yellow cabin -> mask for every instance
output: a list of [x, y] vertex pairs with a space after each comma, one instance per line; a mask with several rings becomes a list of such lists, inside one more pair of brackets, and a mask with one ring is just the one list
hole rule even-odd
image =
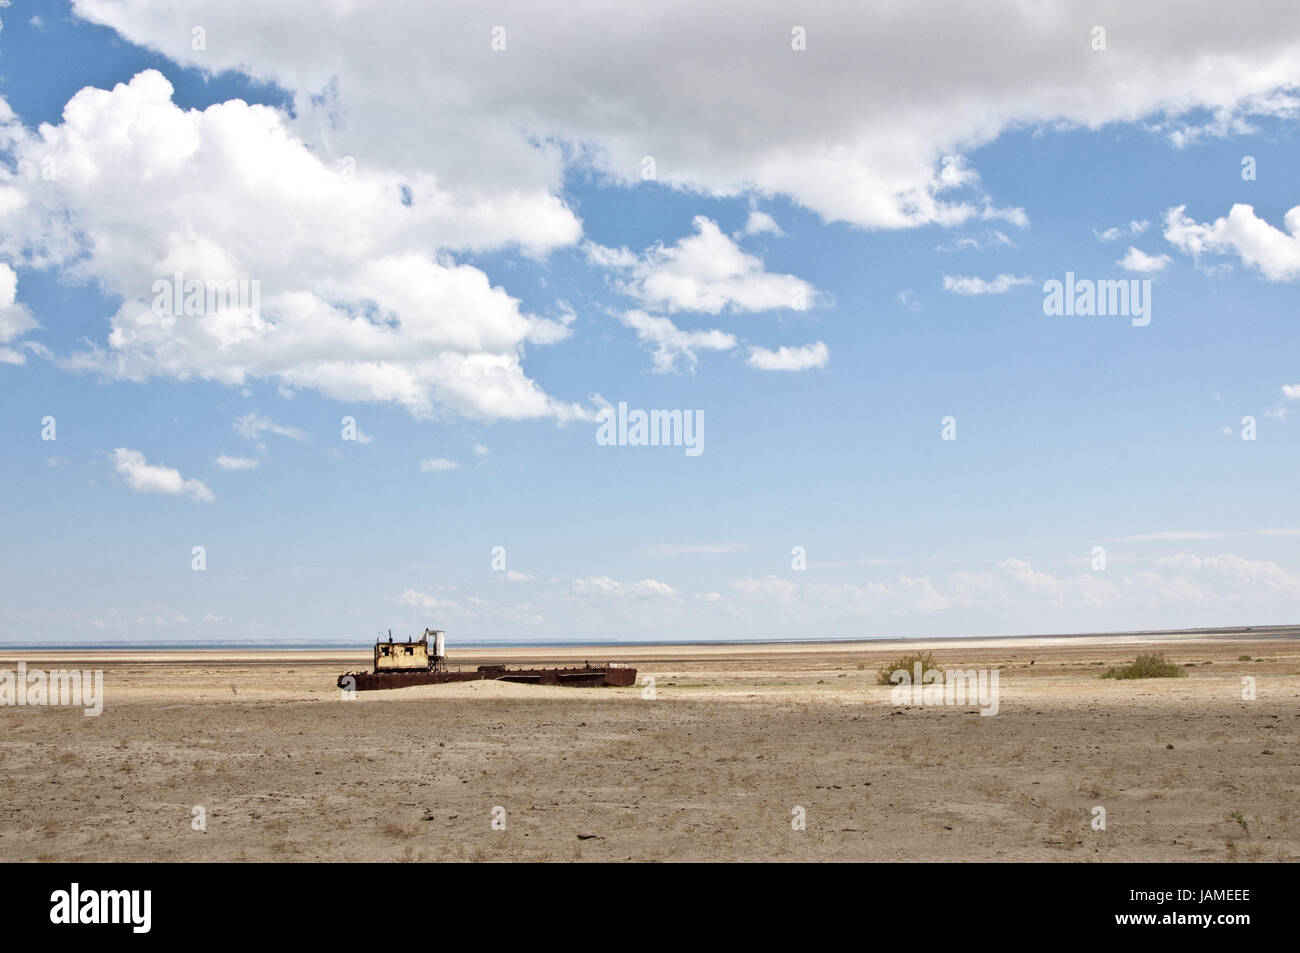
[[[374, 672], [415, 671], [427, 671], [436, 667], [434, 662], [440, 658], [443, 632], [439, 630], [426, 629], [420, 638], [414, 641], [399, 642], [391, 640], [377, 642], [374, 648]], [[432, 655], [430, 651], [430, 639], [432, 635], [434, 643]]]

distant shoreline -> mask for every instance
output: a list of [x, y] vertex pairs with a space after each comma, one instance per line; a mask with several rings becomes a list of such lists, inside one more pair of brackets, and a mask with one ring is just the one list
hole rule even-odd
[[[935, 635], [904, 637], [738, 639], [638, 640], [598, 640], [576, 641], [552, 640], [447, 640], [451, 649], [502, 649], [650, 647], [813, 645], [884, 645], [959, 641], [973, 644], [990, 641], [1097, 638], [1126, 639], [1226, 636], [1261, 639], [1300, 638], [1300, 624], [1136, 630], [1107, 632], [1050, 633], [990, 636], [951, 636]], [[62, 642], [0, 641], [0, 651], [147, 651], [156, 652], [217, 651], [368, 651], [374, 643], [368, 640], [255, 640], [124, 641], [98, 641]]]

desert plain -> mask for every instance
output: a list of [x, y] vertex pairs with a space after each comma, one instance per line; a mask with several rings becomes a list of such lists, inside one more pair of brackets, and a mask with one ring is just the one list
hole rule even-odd
[[[0, 861], [1235, 861], [1272, 862], [1300, 860], [1300, 627], [1257, 631], [934, 641], [450, 650], [453, 666], [491, 662], [555, 665], [612, 660], [637, 666], [636, 688], [566, 688], [478, 682], [356, 693], [350, 701], [334, 684], [338, 673], [369, 667], [366, 651], [0, 651], [0, 668], [102, 669], [105, 707], [97, 718], [71, 707], [0, 707]], [[930, 649], [941, 668], [982, 668], [999, 672], [999, 712], [984, 717], [974, 705], [896, 705], [876, 671], [903, 653]], [[1185, 678], [1102, 680], [1099, 673], [1152, 650], [1185, 667]]]

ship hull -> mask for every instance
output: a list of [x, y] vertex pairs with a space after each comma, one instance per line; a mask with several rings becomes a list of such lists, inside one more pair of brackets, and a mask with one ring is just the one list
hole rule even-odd
[[502, 666], [480, 666], [476, 671], [437, 671], [433, 670], [366, 672], [350, 672], [339, 676], [337, 685], [345, 690], [368, 691], [457, 682], [490, 680], [507, 681], [524, 684], [553, 685], [576, 687], [628, 687], [635, 684], [637, 669], [620, 666], [588, 666], [564, 668], [509, 668]]

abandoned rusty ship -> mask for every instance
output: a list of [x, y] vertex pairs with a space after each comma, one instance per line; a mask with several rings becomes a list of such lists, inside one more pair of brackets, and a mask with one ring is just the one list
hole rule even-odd
[[377, 641], [374, 647], [373, 672], [348, 672], [339, 676], [337, 683], [341, 689], [360, 691], [401, 688], [409, 686], [480, 680], [496, 680], [528, 684], [582, 687], [627, 687], [635, 684], [636, 668], [614, 663], [592, 665], [586, 662], [582, 667], [519, 668], [502, 665], [480, 665], [473, 671], [450, 670], [445, 653], [445, 631], [426, 628], [418, 639], [402, 642], [391, 639]]

